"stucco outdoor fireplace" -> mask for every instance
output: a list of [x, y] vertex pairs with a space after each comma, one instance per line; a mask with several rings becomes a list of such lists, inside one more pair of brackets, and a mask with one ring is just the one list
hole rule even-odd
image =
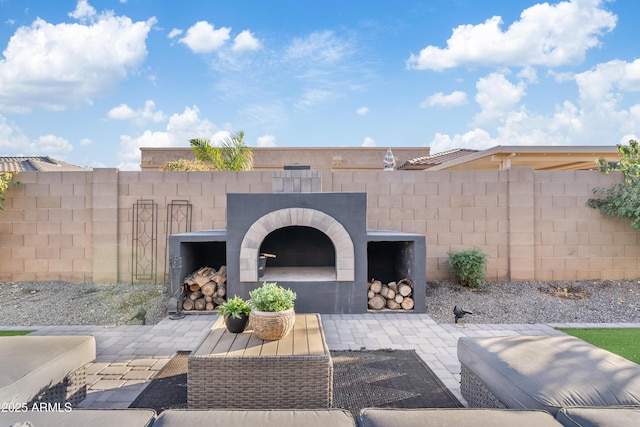
[[[425, 312], [425, 261], [426, 257], [425, 236], [416, 234], [381, 231], [366, 231], [366, 193], [279, 192], [275, 193], [227, 193], [227, 230], [212, 230], [170, 235], [169, 258], [179, 260], [176, 274], [170, 274], [170, 292], [179, 294], [182, 277], [204, 265], [227, 265], [227, 295], [249, 298], [249, 292], [265, 281], [274, 281], [297, 292], [296, 311], [302, 313], [367, 313], [367, 299], [368, 281], [372, 278], [387, 281], [409, 278], [414, 284], [415, 305], [412, 312]], [[260, 265], [260, 256], [265, 253], [275, 255], [267, 259], [263, 270]]]

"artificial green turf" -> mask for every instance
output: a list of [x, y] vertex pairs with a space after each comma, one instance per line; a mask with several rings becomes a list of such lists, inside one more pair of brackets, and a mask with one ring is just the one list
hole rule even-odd
[[557, 328], [561, 331], [578, 338], [623, 357], [635, 363], [640, 364], [640, 329], [634, 328]]
[[0, 336], [17, 336], [26, 335], [32, 332], [35, 332], [32, 330], [0, 330]]

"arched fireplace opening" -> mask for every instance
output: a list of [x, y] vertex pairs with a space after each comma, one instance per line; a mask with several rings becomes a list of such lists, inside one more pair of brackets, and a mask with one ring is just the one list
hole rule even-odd
[[316, 280], [336, 280], [336, 253], [334, 245], [330, 238], [323, 232], [313, 227], [295, 225], [279, 228], [268, 234], [261, 243], [259, 253], [274, 255], [265, 259], [266, 265], [262, 280], [269, 281], [285, 280], [290, 281], [308, 281], [311, 276]]
[[300, 226], [291, 226], [278, 229], [268, 234], [263, 241], [260, 247], [260, 253], [269, 253], [278, 255], [270, 260], [269, 265], [275, 267], [335, 267], [335, 249], [332, 242], [326, 234], [312, 227]]

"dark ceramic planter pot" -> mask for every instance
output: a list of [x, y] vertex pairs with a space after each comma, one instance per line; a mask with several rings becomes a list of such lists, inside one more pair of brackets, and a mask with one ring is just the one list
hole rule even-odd
[[243, 314], [240, 318], [234, 318], [233, 316], [229, 316], [225, 317], [225, 324], [228, 331], [232, 333], [242, 333], [245, 329], [247, 325], [249, 319], [248, 315]]

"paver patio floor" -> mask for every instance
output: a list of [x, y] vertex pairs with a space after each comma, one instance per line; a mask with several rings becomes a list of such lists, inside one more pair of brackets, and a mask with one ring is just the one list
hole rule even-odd
[[[176, 352], [193, 350], [206, 335], [217, 319], [217, 314], [191, 315], [179, 320], [172, 320], [167, 317], [156, 325], [138, 326], [57, 326], [27, 327], [36, 330], [33, 335], [94, 335], [97, 343], [97, 358], [87, 369], [88, 390], [87, 397], [79, 406], [86, 408], [127, 408]], [[619, 323], [613, 324], [483, 324], [463, 323], [461, 327], [451, 324], [438, 324], [426, 314], [384, 313], [366, 313], [354, 315], [327, 314], [321, 316], [328, 345], [331, 350], [389, 349], [414, 349], [458, 399], [465, 404], [460, 392], [460, 365], [457, 358], [457, 339], [464, 336], [563, 335], [555, 327], [640, 327], [640, 324]], [[22, 327], [3, 327], [3, 329], [26, 329]]]

